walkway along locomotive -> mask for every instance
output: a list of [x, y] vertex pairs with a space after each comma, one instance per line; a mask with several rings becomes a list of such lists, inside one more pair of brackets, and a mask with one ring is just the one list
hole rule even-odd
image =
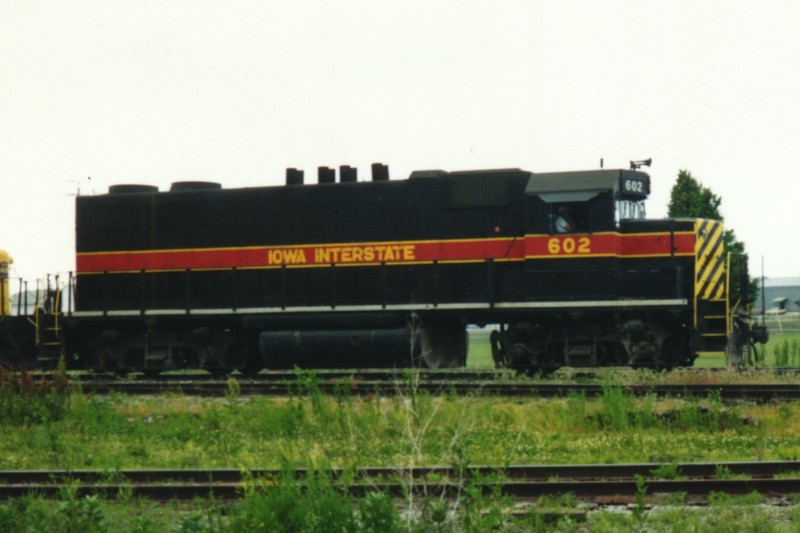
[[[644, 202], [650, 192], [650, 176], [640, 171], [602, 170], [537, 174], [517, 169], [456, 172], [416, 171], [407, 180], [389, 180], [387, 166], [374, 164], [371, 181], [358, 181], [355, 168], [341, 166], [338, 184], [335, 170], [320, 166], [318, 183], [305, 185], [303, 171], [287, 169], [285, 186], [227, 189], [210, 182], [176, 182], [167, 192], [145, 185], [116, 185], [106, 194], [76, 198], [76, 273], [71, 275], [63, 300], [70, 303], [57, 331], [68, 359], [95, 370], [155, 372], [180, 368], [202, 368], [214, 372], [300, 367], [460, 366], [467, 358], [466, 325], [499, 325], [491, 335], [492, 352], [497, 366], [550, 370], [562, 366], [630, 365], [663, 368], [692, 364], [698, 352], [722, 350], [736, 328], [739, 345], [752, 338], [747, 321], [733, 319], [740, 302], [731, 302], [721, 222], [690, 219], [645, 220]], [[572, 219], [572, 233], [557, 233], [556, 220], [568, 211]]]

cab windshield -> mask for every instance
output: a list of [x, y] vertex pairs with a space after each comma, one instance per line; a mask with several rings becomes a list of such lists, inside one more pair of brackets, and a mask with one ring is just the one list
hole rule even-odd
[[645, 218], [645, 204], [643, 200], [638, 201], [628, 200], [617, 200], [616, 204], [615, 217], [618, 223], [622, 220], [640, 220]]

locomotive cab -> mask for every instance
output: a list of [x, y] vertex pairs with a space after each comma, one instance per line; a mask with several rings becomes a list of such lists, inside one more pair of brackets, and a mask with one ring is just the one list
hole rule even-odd
[[[688, 287], [685, 282], [694, 251], [687, 237], [693, 234], [690, 222], [644, 220], [644, 203], [650, 191], [649, 175], [624, 169], [532, 174], [525, 189], [527, 231], [525, 236], [524, 289], [530, 307], [524, 320], [518, 320], [496, 335], [495, 357], [503, 364], [518, 368], [553, 369], [564, 365], [573, 366], [631, 365], [662, 368], [692, 362], [687, 356], [688, 331], [682, 324], [689, 321]], [[571, 232], [560, 231], [557, 219], [567, 212], [575, 223]]]
[[559, 232], [555, 224], [561, 212], [566, 211], [572, 220], [574, 228], [570, 233], [596, 233], [616, 230], [621, 220], [634, 219], [643, 219], [645, 215], [644, 202], [650, 191], [650, 181], [647, 173], [621, 170], [602, 170], [600, 171], [585, 171], [533, 174], [529, 180], [525, 191], [527, 199], [528, 226], [531, 233], [552, 234]]

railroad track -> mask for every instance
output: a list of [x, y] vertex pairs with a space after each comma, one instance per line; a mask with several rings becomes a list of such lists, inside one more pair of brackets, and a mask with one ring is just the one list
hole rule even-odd
[[[279, 370], [266, 371], [253, 375], [232, 374], [231, 377], [249, 381], [270, 382], [294, 381], [300, 378], [311, 376], [323, 380], [349, 379], [383, 381], [403, 380], [412, 377], [422, 380], [480, 381], [517, 379], [522, 381], [527, 377], [515, 371], [506, 369], [487, 369], [475, 370], [463, 369], [368, 369]], [[171, 372], [152, 376], [136, 373], [122, 377], [108, 373], [74, 373], [71, 377], [76, 380], [93, 381], [109, 381], [123, 379], [129, 381], [214, 381], [226, 378], [203, 372]], [[635, 376], [638, 370], [627, 367], [610, 367], [601, 369], [562, 369], [568, 379], [599, 379], [609, 374]], [[770, 368], [768, 369], [745, 369], [747, 373], [765, 377], [788, 375], [800, 375], [800, 368]], [[673, 371], [690, 376], [708, 374], [712, 375], [736, 370], [729, 368], [700, 368], [688, 367]]]
[[[246, 381], [263, 382], [279, 382], [294, 381], [311, 377], [322, 380], [339, 380], [348, 379], [382, 381], [405, 380], [412, 378], [424, 380], [441, 380], [464, 381], [510, 379], [517, 377], [518, 373], [511, 370], [496, 370], [490, 369], [478, 370], [456, 369], [418, 369], [351, 369], [319, 370], [271, 370], [252, 375], [231, 374], [230, 377]], [[228, 376], [217, 376], [203, 372], [172, 372], [149, 376], [137, 372], [123, 377], [107, 373], [76, 373], [71, 375], [72, 379], [87, 381], [113, 381], [117, 380], [134, 381], [195, 381], [200, 382], [225, 380]]]
[[[605, 504], [631, 503], [640, 489], [635, 476], [643, 476], [647, 494], [652, 500], [660, 495], [683, 493], [689, 498], [701, 501], [714, 491], [733, 495], [748, 494], [754, 491], [775, 498], [800, 492], [800, 461], [781, 462], [694, 463], [667, 465], [676, 479], [657, 479], [665, 465], [652, 464], [600, 465], [524, 465], [504, 467], [480, 466], [458, 469], [447, 467], [392, 467], [368, 468], [348, 473], [348, 482], [338, 484], [347, 493], [357, 496], [370, 492], [381, 492], [397, 497], [412, 493], [423, 496], [456, 497], [467, 487], [480, 487], [485, 494], [498, 493], [520, 500], [533, 499], [543, 496], [571, 493], [581, 500]], [[247, 484], [258, 483], [259, 490], [266, 490], [288, 475], [301, 480], [309, 471], [256, 470], [245, 473], [234, 469], [212, 470], [131, 470], [108, 472], [89, 470], [67, 471], [0, 471], [0, 499], [5, 500], [31, 494], [55, 498], [68, 486], [73, 487], [79, 497], [94, 494], [111, 498], [123, 494], [163, 501], [213, 497], [218, 500], [232, 501], [242, 497]], [[334, 483], [342, 477], [342, 470], [327, 471]]]
[[[607, 388], [600, 384], [562, 384], [520, 380], [504, 381], [493, 380], [477, 381], [460, 381], [431, 379], [382, 381], [376, 380], [359, 380], [348, 377], [340, 379], [288, 380], [282, 381], [237, 380], [239, 396], [276, 396], [303, 395], [313, 392], [329, 395], [369, 395], [394, 396], [423, 391], [435, 395], [523, 397], [565, 397], [571, 394], [582, 394], [587, 397], [601, 396]], [[725, 401], [736, 400], [746, 400], [759, 402], [796, 400], [800, 398], [800, 384], [688, 384], [684, 385], [619, 385], [622, 390], [637, 396], [649, 395], [677, 397], [697, 397], [702, 398], [714, 395]], [[145, 396], [149, 395], [176, 394], [207, 397], [223, 397], [229, 394], [229, 383], [225, 381], [166, 380], [148, 381], [92, 381], [80, 381], [80, 387], [84, 393], [103, 395], [113, 393]]]

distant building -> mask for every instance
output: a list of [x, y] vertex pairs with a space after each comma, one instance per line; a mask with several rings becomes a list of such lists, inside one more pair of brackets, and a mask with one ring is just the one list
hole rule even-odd
[[[785, 277], [783, 278], [766, 278], [764, 284], [764, 294], [765, 306], [768, 313], [796, 312], [800, 311], [800, 277]], [[754, 307], [761, 308], [761, 301], [754, 302]]]

